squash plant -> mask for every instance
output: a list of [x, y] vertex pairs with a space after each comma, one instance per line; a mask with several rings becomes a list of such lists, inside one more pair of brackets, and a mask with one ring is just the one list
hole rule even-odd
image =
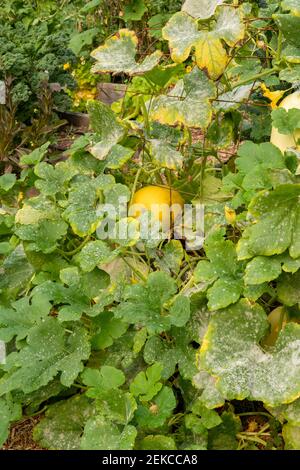
[[[259, 2], [215, 1], [186, 0], [161, 31], [170, 49], [170, 58], [156, 50], [139, 59], [136, 33], [124, 28], [92, 52], [94, 73], [125, 73], [136, 84], [139, 77], [149, 84], [146, 93], [141, 90], [132, 113], [132, 100], [125, 97], [114, 110], [98, 102], [89, 102], [90, 132], [73, 142], [65, 161], [50, 166], [45, 145], [22, 158], [23, 170], [18, 179], [8, 173], [0, 177], [2, 204], [0, 218], [2, 267], [1, 278], [0, 339], [6, 343], [7, 356], [0, 371], [0, 438], [4, 443], [11, 423], [37, 413], [43, 417], [34, 430], [34, 439], [43, 447], [53, 449], [245, 449], [300, 448], [300, 325], [300, 262], [299, 155], [296, 144], [283, 152], [269, 141], [271, 124], [282, 134], [296, 134], [300, 127], [299, 110], [274, 109], [279, 99], [298, 88], [300, 47], [297, 27], [300, 23], [298, 2], [288, 0]], [[205, 204], [205, 245], [191, 249], [177, 237], [160, 240], [142, 238], [138, 220], [125, 216], [119, 205], [120, 198], [130, 204], [137, 190], [148, 185], [174, 187], [190, 205]], [[117, 219], [104, 241], [99, 235], [104, 218], [103, 203], [115, 208]], [[245, 419], [250, 416], [264, 421], [257, 433], [250, 430]], [[115, 229], [126, 222], [131, 226], [127, 237], [119, 238]], [[27, 188], [34, 185], [39, 194], [26, 197]], [[260, 126], [268, 122], [268, 134]]]

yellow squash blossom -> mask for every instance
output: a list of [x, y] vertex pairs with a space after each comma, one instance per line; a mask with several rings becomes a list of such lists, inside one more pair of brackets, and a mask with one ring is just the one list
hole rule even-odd
[[66, 63], [63, 65], [63, 69], [65, 70], [69, 70], [71, 67], [70, 63]]
[[263, 96], [269, 99], [270, 101], [270, 105], [272, 109], [276, 109], [278, 107], [277, 104], [278, 102], [283, 96], [286, 91], [287, 90], [281, 90], [273, 91], [273, 92], [268, 88], [266, 86], [263, 82], [261, 85], [261, 88], [263, 92]]

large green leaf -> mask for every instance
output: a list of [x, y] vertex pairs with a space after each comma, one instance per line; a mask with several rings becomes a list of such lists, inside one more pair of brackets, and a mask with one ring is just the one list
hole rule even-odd
[[136, 324], [141, 324], [147, 327], [150, 334], [168, 330], [172, 325], [183, 326], [188, 320], [190, 313], [189, 306], [189, 302], [183, 304], [183, 309], [174, 310], [174, 303], [169, 303], [177, 290], [175, 281], [165, 273], [161, 272], [152, 272], [149, 276], [145, 285], [136, 284], [125, 288], [124, 297], [124, 301], [114, 309], [115, 318], [121, 318], [124, 322]]
[[276, 257], [269, 257], [257, 256], [250, 261], [247, 265], [245, 271], [245, 275], [244, 279], [246, 284], [255, 285], [261, 284], [272, 280], [277, 278], [281, 273], [281, 261]]
[[37, 295], [32, 298], [31, 303], [29, 297], [23, 297], [12, 303], [11, 308], [5, 308], [4, 306], [0, 306], [0, 339], [7, 342], [16, 336], [16, 340], [22, 340], [30, 333], [30, 329], [35, 325], [39, 323], [48, 316], [51, 308], [51, 304], [47, 298], [41, 295]]
[[0, 414], [1, 418], [0, 425], [0, 447], [5, 442], [9, 434], [9, 427], [12, 422], [17, 420], [21, 418], [22, 414], [22, 408], [20, 403], [14, 403], [11, 399], [7, 399], [1, 398], [0, 401]]
[[195, 67], [192, 72], [186, 75], [183, 79], [178, 81], [174, 88], [166, 95], [163, 95], [153, 99], [150, 108], [150, 117], [154, 120], [156, 120], [163, 124], [167, 124], [171, 125], [182, 124], [189, 127], [206, 128], [210, 123], [212, 116], [211, 100], [216, 97], [216, 90], [214, 85], [207, 77], [204, 72]]
[[76, 259], [80, 266], [83, 271], [88, 272], [92, 271], [97, 265], [107, 263], [113, 259], [117, 254], [112, 251], [108, 245], [104, 241], [100, 240], [94, 240], [96, 241], [91, 241], [86, 244], [81, 251], [77, 254]]
[[76, 377], [83, 369], [83, 361], [88, 359], [90, 354], [90, 345], [87, 331], [81, 327], [75, 327], [67, 333], [55, 318], [51, 317], [32, 329], [27, 338], [27, 344], [18, 352], [14, 352], [8, 355], [5, 367], [7, 374], [0, 379], [0, 396], [10, 391], [20, 389], [26, 393], [34, 391], [50, 382], [61, 371], [61, 383], [66, 386], [71, 386]]
[[224, 308], [238, 300], [243, 291], [242, 270], [241, 263], [238, 262], [235, 246], [230, 240], [216, 240], [212, 239], [207, 241], [206, 245], [204, 246], [206, 254], [209, 260], [200, 261], [196, 267], [194, 273], [195, 283], [204, 283], [204, 286], [208, 287], [207, 293], [208, 303], [209, 310], [214, 310]]
[[288, 249], [292, 258], [296, 258], [300, 257], [300, 209], [299, 204], [300, 188], [299, 184], [284, 184], [271, 191], [261, 191], [251, 202], [248, 209], [255, 222], [246, 228], [241, 239], [238, 244], [237, 249], [239, 259], [247, 259], [257, 255], [262, 255], [269, 256], [282, 253]]
[[162, 387], [162, 383], [160, 381], [161, 377], [162, 367], [159, 363], [155, 363], [154, 365], [148, 368], [145, 372], [141, 371], [134, 379], [130, 386], [130, 391], [134, 396], [138, 396], [141, 401], [149, 401], [160, 391]]
[[101, 219], [101, 216], [97, 215], [97, 210], [96, 205], [98, 198], [96, 186], [92, 181], [82, 181], [73, 185], [69, 193], [68, 204], [63, 214], [64, 217], [70, 224], [74, 233], [81, 237], [91, 234], [95, 231]]
[[88, 397], [97, 398], [104, 391], [116, 389], [125, 383], [125, 378], [124, 373], [120, 370], [113, 367], [107, 366], [103, 366], [100, 370], [96, 369], [86, 368], [82, 374], [83, 383], [89, 387], [87, 394]]
[[152, 401], [153, 404], [141, 405], [136, 409], [135, 417], [139, 425], [140, 426], [146, 428], [157, 428], [163, 426], [167, 418], [170, 417], [176, 405], [176, 400], [173, 392], [171, 388], [164, 386], [158, 394]]
[[[247, 399], [262, 401], [271, 406], [275, 406], [293, 401], [300, 396], [300, 366], [298, 358], [298, 346], [300, 338], [300, 325], [289, 323], [282, 329], [275, 345], [270, 351], [266, 352], [260, 347], [259, 343], [268, 331], [268, 322], [264, 310], [257, 304], [251, 305], [247, 300], [242, 300], [232, 307], [222, 311], [212, 317], [200, 350], [200, 364], [212, 375], [217, 378], [216, 386], [226, 399]], [[288, 369], [285, 364], [289, 364]]]
[[144, 359], [147, 364], [153, 364], [157, 362], [163, 365], [162, 378], [167, 379], [174, 374], [177, 365], [182, 377], [186, 379], [192, 379], [197, 372], [196, 361], [196, 352], [194, 344], [200, 344], [203, 335], [207, 328], [209, 315], [206, 305], [205, 304], [193, 311], [190, 319], [187, 323], [184, 328], [176, 327], [172, 327], [167, 338], [156, 336], [150, 337], [145, 344], [144, 353]]
[[36, 165], [34, 171], [36, 175], [40, 178], [35, 182], [35, 186], [46, 196], [53, 196], [58, 193], [65, 193], [67, 190], [67, 184], [72, 178], [76, 174], [76, 170], [72, 166], [65, 162], [61, 162], [55, 165], [55, 167], [49, 164], [43, 162]]
[[92, 52], [91, 55], [96, 61], [91, 70], [96, 73], [100, 72], [103, 73], [109, 72], [120, 73], [126, 73], [130, 75], [139, 75], [151, 70], [159, 63], [162, 53], [158, 50], [145, 58], [143, 62], [140, 63], [136, 62], [135, 57], [137, 53], [138, 40], [136, 35], [134, 32], [127, 29], [121, 29], [118, 34], [108, 39], [105, 44], [99, 47]]
[[52, 253], [57, 247], [58, 241], [66, 235], [68, 227], [65, 221], [61, 219], [54, 220], [40, 220], [37, 224], [29, 225], [19, 225], [16, 227], [15, 234], [22, 240], [27, 242], [27, 250], [36, 251], [41, 251], [44, 253]]

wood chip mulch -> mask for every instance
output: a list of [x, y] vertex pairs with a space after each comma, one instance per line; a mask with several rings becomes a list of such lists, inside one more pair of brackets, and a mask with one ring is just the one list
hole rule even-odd
[[4, 445], [1, 450], [45, 450], [38, 445], [33, 439], [32, 435], [33, 429], [43, 416], [37, 416], [25, 419], [13, 425], [12, 425], [9, 437]]

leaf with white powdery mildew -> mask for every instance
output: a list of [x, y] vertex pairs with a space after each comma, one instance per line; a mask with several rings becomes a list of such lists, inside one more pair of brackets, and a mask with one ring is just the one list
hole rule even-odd
[[150, 118], [164, 124], [174, 125], [183, 124], [189, 127], [206, 128], [210, 123], [212, 116], [212, 109], [211, 102], [216, 96], [216, 89], [213, 83], [207, 77], [204, 72], [195, 67], [192, 72], [186, 75], [183, 79], [178, 81], [176, 85], [167, 95], [163, 95], [152, 100], [150, 108]]
[[122, 430], [115, 424], [101, 416], [97, 416], [89, 419], [85, 426], [83, 435], [81, 441], [81, 450], [130, 450], [133, 448], [137, 432], [135, 427], [130, 425], [125, 426]]
[[150, 144], [153, 161], [163, 168], [167, 168], [173, 170], [178, 170], [182, 168], [183, 164], [183, 155], [175, 149], [169, 144], [157, 139], [151, 139]]
[[182, 7], [182, 11], [186, 12], [191, 16], [195, 18], [202, 19], [206, 19], [211, 17], [214, 13], [218, 5], [221, 5], [223, 2], [223, 0], [186, 0]]
[[137, 53], [138, 40], [136, 35], [134, 32], [127, 29], [121, 29], [118, 33], [107, 40], [105, 44], [92, 51], [91, 55], [96, 61], [92, 68], [93, 73], [105, 73], [109, 72], [116, 73], [125, 73], [129, 75], [139, 75], [151, 70], [158, 64], [162, 55], [161, 51], [156, 51], [151, 55], [146, 57], [143, 62], [140, 63], [136, 62], [135, 57]]
[[8, 373], [0, 379], [0, 396], [18, 388], [26, 393], [34, 391], [47, 384], [61, 371], [60, 379], [62, 384], [69, 387], [83, 368], [83, 361], [88, 359], [90, 354], [90, 344], [87, 331], [80, 327], [76, 327], [72, 333], [66, 334], [65, 328], [53, 317], [49, 317], [44, 322], [33, 328], [31, 330], [27, 338], [27, 344], [18, 352], [14, 352], [7, 356], [7, 361], [5, 365], [5, 369]]
[[224, 7], [220, 10], [215, 27], [210, 31], [198, 31], [198, 21], [194, 19], [183, 11], [173, 15], [162, 31], [163, 38], [169, 41], [169, 46], [171, 50], [171, 56], [174, 61], [180, 63], [184, 62], [190, 54], [193, 47], [195, 50], [196, 62], [199, 68], [205, 70], [212, 79], [216, 79], [222, 74], [226, 67], [228, 60], [227, 53], [223, 45], [221, 40], [223, 40], [230, 46], [232, 46], [244, 37], [245, 28], [242, 19], [242, 12], [238, 9], [229, 9]]
[[[289, 323], [282, 329], [272, 350], [266, 352], [260, 347], [259, 343], [267, 333], [269, 326], [264, 310], [257, 304], [252, 305], [244, 299], [235, 305], [220, 312], [212, 317], [200, 350], [200, 365], [209, 372], [212, 376], [217, 378], [216, 387], [226, 399], [237, 399], [241, 400], [246, 398], [265, 402], [269, 406], [277, 406], [283, 403], [288, 403], [300, 397], [300, 366], [298, 358], [300, 339], [300, 325]], [[289, 364], [288, 369], [285, 364]]]
[[300, 207], [299, 203], [300, 193], [300, 184], [284, 184], [271, 191], [263, 191], [253, 198], [248, 209], [250, 215], [255, 219], [255, 223], [246, 228], [237, 246], [237, 250], [239, 259], [247, 259], [257, 255], [262, 255], [269, 256], [282, 253], [288, 249], [291, 257], [296, 258], [300, 257]]
[[44, 417], [34, 429], [33, 434], [34, 440], [39, 443], [42, 447], [53, 450], [79, 450], [80, 446], [81, 436], [83, 432], [85, 424], [90, 417], [95, 415], [96, 411], [95, 405], [84, 395], [75, 395], [69, 399], [60, 401], [48, 407]]
[[114, 113], [109, 107], [99, 101], [89, 101], [87, 104], [87, 108], [90, 118], [90, 124], [97, 137], [99, 140], [90, 150], [91, 154], [99, 160], [103, 160], [123, 136], [124, 134], [124, 129], [118, 122]]

